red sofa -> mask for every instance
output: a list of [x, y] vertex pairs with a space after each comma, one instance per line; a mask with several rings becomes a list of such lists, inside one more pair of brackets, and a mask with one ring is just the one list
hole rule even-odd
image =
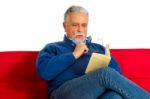
[[[48, 99], [47, 90], [47, 82], [39, 78], [39, 77], [36, 72], [35, 65], [35, 61], [37, 57], [38, 51], [8, 51], [6, 52], [0, 52], [0, 99]], [[150, 49], [111, 49], [111, 52], [120, 65], [124, 75], [128, 78], [130, 79], [146, 90], [150, 92], [150, 61], [149, 63], [150, 57]]]

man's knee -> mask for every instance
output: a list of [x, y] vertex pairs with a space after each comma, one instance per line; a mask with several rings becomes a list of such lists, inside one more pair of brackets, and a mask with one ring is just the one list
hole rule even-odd
[[117, 71], [112, 68], [108, 67], [104, 68], [102, 68], [97, 70], [96, 72], [100, 73], [100, 75], [106, 75], [111, 76], [116, 75], [120, 75]]

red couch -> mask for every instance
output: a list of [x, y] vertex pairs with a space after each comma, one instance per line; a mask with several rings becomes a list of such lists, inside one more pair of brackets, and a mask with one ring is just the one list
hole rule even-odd
[[[9, 51], [5, 52], [0, 52], [0, 99], [46, 99], [48, 98], [47, 91], [47, 82], [39, 78], [39, 77], [36, 72], [35, 65], [35, 61], [37, 57], [38, 51]], [[124, 75], [128, 78], [130, 79], [146, 90], [150, 92], [150, 71], [149, 73], [150, 67], [150, 61], [149, 63], [150, 55], [150, 49], [111, 49], [111, 52], [120, 65]]]

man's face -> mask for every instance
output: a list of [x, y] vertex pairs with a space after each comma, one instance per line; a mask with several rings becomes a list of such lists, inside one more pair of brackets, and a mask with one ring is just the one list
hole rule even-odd
[[84, 41], [86, 39], [87, 33], [88, 20], [88, 16], [83, 13], [77, 12], [72, 12], [74, 13], [70, 13], [67, 18], [65, 22], [63, 24], [65, 31], [67, 35], [67, 37], [71, 38], [75, 38], [77, 40]]

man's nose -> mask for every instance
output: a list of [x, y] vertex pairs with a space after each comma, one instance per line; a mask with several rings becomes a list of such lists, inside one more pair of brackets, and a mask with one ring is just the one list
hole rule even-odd
[[78, 27], [78, 32], [83, 32], [83, 28], [80, 24]]

